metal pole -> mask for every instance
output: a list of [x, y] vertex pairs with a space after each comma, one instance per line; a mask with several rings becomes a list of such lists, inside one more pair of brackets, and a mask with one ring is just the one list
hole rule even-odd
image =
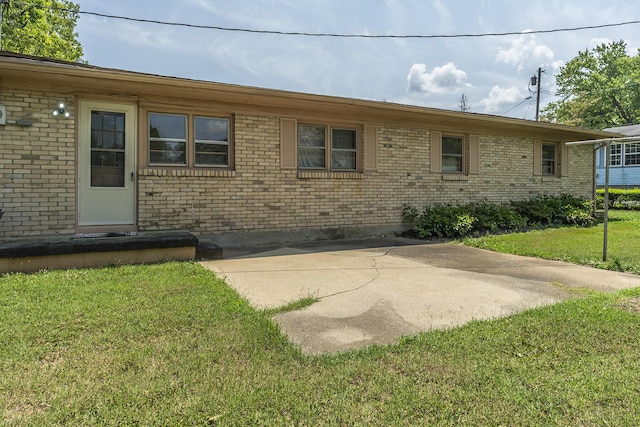
[[592, 168], [593, 183], [592, 184], [592, 192], [593, 208], [592, 213], [595, 219], [597, 212], [597, 159], [599, 146], [595, 146], [593, 151]]
[[610, 158], [610, 145], [611, 141], [607, 141], [605, 144], [605, 177], [604, 200], [604, 230], [603, 253], [603, 261], [607, 261], [608, 232], [608, 218], [609, 196], [609, 180]]

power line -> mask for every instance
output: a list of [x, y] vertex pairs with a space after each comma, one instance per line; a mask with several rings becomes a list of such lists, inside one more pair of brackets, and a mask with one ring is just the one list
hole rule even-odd
[[528, 100], [532, 99], [532, 96], [528, 96], [505, 112], [501, 114], [500, 115], [500, 116], [504, 116], [505, 115], [514, 109], [518, 107], [522, 104]]
[[[523, 116], [523, 120], [526, 119], [526, 115], [527, 115], [533, 101], [533, 99], [532, 97], [529, 103], [528, 102], [527, 108], [524, 113]], [[536, 117], [536, 121], [538, 121], [538, 117]]]
[[[89, 15], [103, 18], [123, 20], [144, 23], [183, 27], [201, 29], [205, 29], [234, 32], [294, 36], [349, 38], [399, 39], [426, 39], [449, 38], [464, 38], [485, 37], [504, 36], [528, 34], [538, 34], [575, 31], [623, 26], [627, 25], [640, 24], [640, 20], [597, 25], [555, 29], [512, 32], [465, 34], [449, 34], [421, 35], [387, 35], [324, 33], [296, 32], [239, 28], [193, 24], [137, 18], [79, 10], [79, 14]], [[63, 8], [50, 7], [53, 9], [74, 13], [75, 11]]]

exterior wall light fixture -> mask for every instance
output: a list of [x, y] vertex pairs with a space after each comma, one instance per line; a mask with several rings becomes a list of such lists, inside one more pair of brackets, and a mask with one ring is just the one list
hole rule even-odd
[[66, 118], [70, 117], [70, 113], [66, 110], [65, 104], [62, 102], [60, 102], [55, 110], [53, 110], [52, 114], [57, 117], [58, 116]]

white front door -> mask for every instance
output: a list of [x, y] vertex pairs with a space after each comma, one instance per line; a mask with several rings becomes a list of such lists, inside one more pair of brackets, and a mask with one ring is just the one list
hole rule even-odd
[[81, 101], [79, 111], [79, 124], [78, 211], [78, 226], [120, 226], [124, 229], [134, 227], [136, 219], [136, 159], [136, 105], [94, 101]]

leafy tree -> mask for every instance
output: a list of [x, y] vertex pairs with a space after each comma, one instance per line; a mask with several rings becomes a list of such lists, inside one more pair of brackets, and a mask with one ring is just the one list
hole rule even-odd
[[83, 53], [82, 47], [77, 38], [78, 34], [74, 31], [78, 17], [79, 5], [67, 0], [5, 0], [3, 6], [2, 34], [0, 50], [70, 61], [76, 61], [82, 57]]
[[543, 119], [566, 124], [596, 129], [632, 124], [640, 122], [640, 51], [634, 56], [629, 56], [626, 51], [626, 43], [622, 41], [601, 44], [590, 51], [586, 50], [563, 66], [556, 78], [558, 93], [562, 98], [560, 101], [549, 103], [542, 113]]

